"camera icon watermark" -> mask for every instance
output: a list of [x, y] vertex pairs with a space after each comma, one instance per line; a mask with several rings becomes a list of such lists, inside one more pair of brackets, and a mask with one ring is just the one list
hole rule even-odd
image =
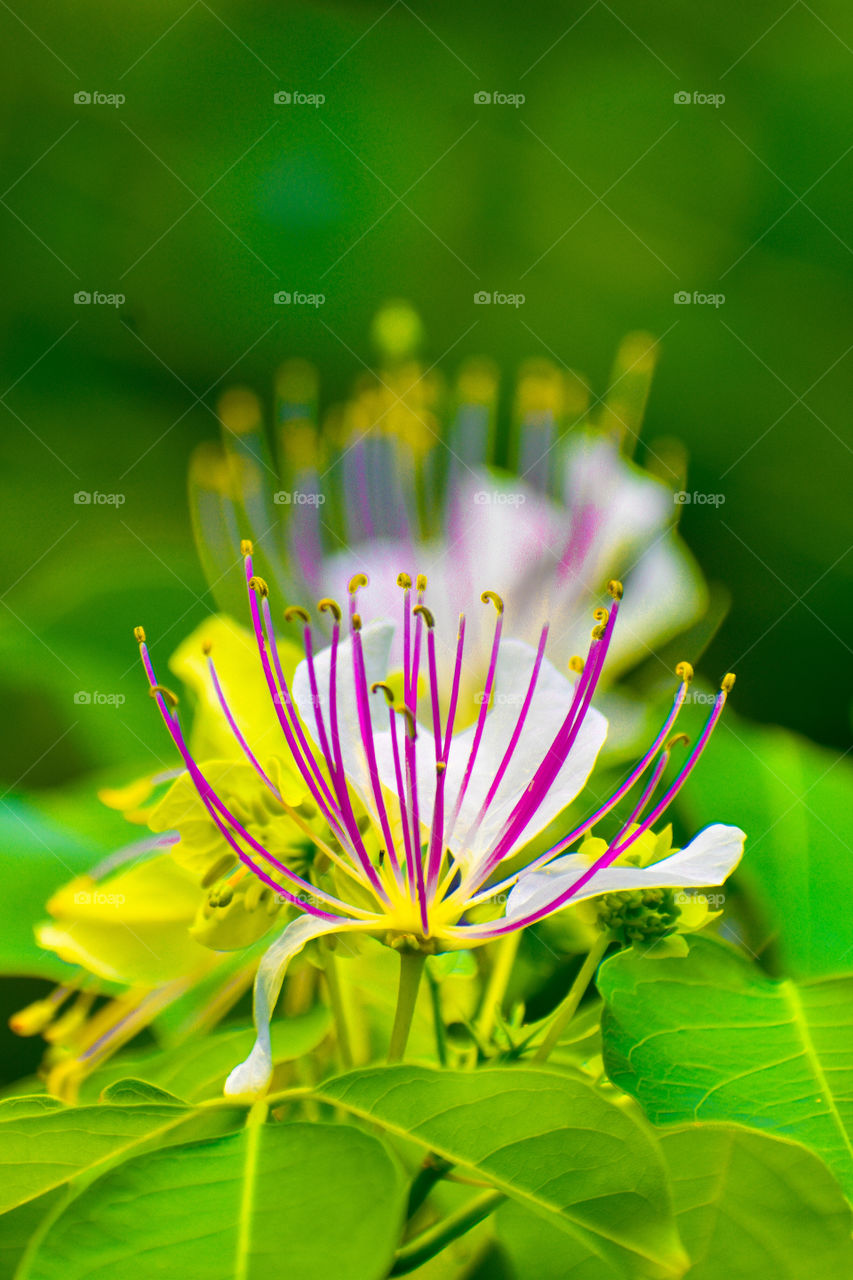
[[523, 294], [495, 292], [482, 290], [474, 293], [473, 300], [475, 305], [491, 305], [519, 307], [525, 303], [527, 297]]
[[297, 90], [290, 91], [275, 91], [273, 100], [276, 105], [303, 105], [312, 106], [316, 109], [326, 102], [326, 96], [321, 93], [307, 93]]
[[726, 302], [725, 294], [710, 293], [706, 294], [698, 291], [677, 291], [673, 296], [673, 300], [676, 305], [710, 305], [718, 308]]
[[118, 93], [105, 93], [98, 91], [76, 91], [73, 96], [73, 100], [76, 105], [108, 105], [117, 109], [126, 102], [126, 95]]
[[110, 893], [100, 890], [87, 891], [81, 890], [75, 893], [74, 900], [75, 905], [87, 906], [91, 905], [102, 906], [120, 906], [125, 904], [126, 898], [124, 894]]
[[717, 109], [726, 102], [726, 97], [723, 93], [711, 94], [695, 91], [691, 92], [683, 91], [674, 93], [673, 100], [676, 105], [710, 105]]
[[99, 491], [76, 491], [73, 496], [74, 505], [109, 505], [118, 508], [126, 502], [126, 495], [121, 493], [103, 493]]
[[526, 502], [526, 495], [522, 492], [487, 491], [481, 490], [474, 493], [473, 498], [474, 505], [520, 506]]
[[698, 904], [713, 910], [721, 910], [725, 903], [726, 894], [720, 891], [708, 893], [694, 892], [686, 892], [681, 890], [674, 894], [674, 903], [680, 907]]
[[292, 505], [320, 506], [326, 503], [326, 495], [320, 492], [314, 492], [295, 490], [293, 491], [278, 491], [274, 493], [273, 500], [276, 505]]
[[725, 495], [716, 493], [710, 493], [682, 491], [674, 491], [673, 500], [676, 505], [694, 504], [699, 505], [711, 505], [718, 507], [724, 504], [726, 500]]
[[515, 93], [509, 94], [498, 91], [489, 92], [485, 91], [474, 92], [473, 99], [475, 105], [506, 105], [515, 107], [516, 109], [525, 103], [526, 99], [525, 95], [521, 93]]
[[118, 308], [126, 303], [126, 295], [119, 293], [107, 293], [96, 291], [92, 292], [86, 291], [77, 291], [73, 296], [74, 305], [108, 305]]
[[91, 705], [121, 707], [126, 703], [126, 695], [118, 693], [105, 693], [98, 691], [79, 690], [73, 694], [73, 701], [75, 705]]
[[276, 292], [273, 296], [273, 300], [276, 305], [310, 306], [316, 309], [325, 304], [326, 296], [321, 293], [303, 293], [296, 291], [282, 291]]

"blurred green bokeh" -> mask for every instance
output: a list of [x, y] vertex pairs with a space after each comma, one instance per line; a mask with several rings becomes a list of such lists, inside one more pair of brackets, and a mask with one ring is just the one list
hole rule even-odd
[[[465, 354], [489, 353], [509, 376], [523, 357], [545, 355], [585, 372], [601, 395], [619, 338], [636, 327], [661, 335], [663, 352], [643, 438], [680, 437], [691, 457], [688, 491], [724, 495], [724, 504], [687, 504], [682, 528], [709, 576], [732, 591], [732, 610], [704, 663], [710, 677], [738, 669], [737, 709], [756, 720], [786, 724], [830, 745], [847, 744], [849, 633], [840, 604], [851, 584], [849, 392], [853, 365], [853, 217], [847, 192], [853, 163], [853, 13], [840, 0], [686, 8], [671, 2], [498, 4], [480, 12], [452, 3], [302, 3], [142, 0], [132, 6], [51, 1], [0, 10], [5, 51], [2, 227], [7, 254], [3, 293], [3, 538], [0, 655], [7, 727], [0, 750], [3, 786], [50, 787], [95, 770], [118, 779], [159, 759], [164, 746], [136, 668], [130, 628], [142, 620], [163, 647], [176, 642], [211, 606], [192, 545], [184, 495], [186, 461], [193, 444], [216, 433], [213, 410], [219, 389], [240, 380], [269, 395], [274, 367], [288, 354], [308, 355], [321, 366], [327, 400], [340, 395], [370, 357], [369, 320], [386, 297], [408, 297], [424, 315], [428, 356], [451, 372]], [[274, 305], [275, 290], [325, 294], [322, 308]], [[474, 305], [478, 289], [526, 295], [521, 307]], [[126, 295], [123, 305], [74, 305], [78, 290]], [[78, 690], [123, 695], [124, 706], [74, 704]], [[124, 494], [123, 506], [73, 503], [78, 491]], [[322, 106], [274, 103], [279, 91], [326, 95]], [[723, 305], [675, 304], [676, 292], [726, 295]], [[524, 105], [475, 103], [477, 92], [525, 94]], [[125, 95], [122, 105], [74, 102], [76, 93]], [[725, 94], [725, 103], [676, 102], [676, 94]]]

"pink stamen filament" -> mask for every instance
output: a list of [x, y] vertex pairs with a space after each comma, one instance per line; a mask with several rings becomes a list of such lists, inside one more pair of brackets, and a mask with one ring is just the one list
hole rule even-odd
[[668, 791], [636, 830], [621, 844], [615, 843], [566, 889], [548, 903], [523, 917], [489, 928], [484, 932], [477, 931], [476, 937], [498, 937], [505, 933], [524, 928], [542, 919], [570, 901], [572, 897], [601, 871], [607, 868], [654, 824], [676, 796], [692, 771], [705, 748], [724, 706], [726, 699], [726, 692], [721, 690], [699, 740]]
[[[178, 750], [202, 800], [217, 828], [243, 864], [270, 887], [294, 905], [320, 918], [335, 920], [344, 918], [316, 907], [311, 901], [298, 897], [270, 877], [241, 847], [234, 836], [235, 832], [262, 857], [311, 897], [316, 897], [352, 915], [371, 915], [349, 905], [330, 895], [304, 879], [276, 859], [256, 841], [234, 817], [201, 773], [187, 746], [177, 718], [169, 710], [161, 692], [156, 692], [155, 698], [163, 720]], [[157, 685], [145, 645], [141, 645], [140, 649], [152, 689]]]
[[[387, 855], [399, 883], [401, 876], [398, 860], [392, 837], [379, 774], [374, 743], [362, 639], [360, 630], [356, 629], [352, 633], [352, 649], [354, 682], [360, 733], [367, 761], [372, 790]], [[380, 890], [386, 901], [390, 901], [383, 885]]]
[[525, 724], [534, 693], [544, 656], [548, 633], [548, 623], [542, 629], [539, 643], [526, 694], [511, 738], [485, 799], [477, 816], [462, 842], [463, 847], [468, 847], [478, 831], [495, 796], [511, 761]]
[[474, 895], [469, 901], [469, 905], [474, 906], [511, 887], [520, 877], [538, 870], [563, 853], [615, 807], [633, 787], [649, 766], [673, 728], [687, 694], [688, 684], [684, 681], [678, 689], [671, 709], [652, 745], [619, 787], [595, 812], [526, 867], [480, 893], [479, 889], [495, 868], [491, 866], [474, 887]]
[[603, 637], [592, 640], [584, 669], [576, 688], [568, 714], [525, 792], [508, 818], [492, 852], [476, 873], [480, 883], [518, 841], [546, 797], [556, 777], [569, 755], [584, 721], [602, 669], [618, 612], [618, 601], [614, 601]]
[[496, 667], [502, 632], [503, 615], [500, 611], [497, 616], [489, 665], [471, 748], [462, 782], [448, 826], [447, 842], [452, 838], [455, 827], [473, 770], [483, 733], [494, 683]]
[[208, 667], [211, 680], [218, 702], [233, 735], [250, 763], [276, 799], [281, 800], [280, 792], [263, 769], [246, 741], [235, 720], [221, 686], [213, 659], [208, 656]]
[[465, 615], [460, 615], [459, 619], [455, 665], [446, 725], [442, 757], [446, 764], [449, 759], [449, 755], [461, 681], [461, 671], [465, 631]]

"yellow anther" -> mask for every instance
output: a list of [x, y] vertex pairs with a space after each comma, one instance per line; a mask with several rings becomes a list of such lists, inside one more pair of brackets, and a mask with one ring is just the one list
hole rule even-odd
[[240, 545], [240, 551], [242, 556], [251, 556], [253, 553], [253, 544], [251, 540], [247, 539], [242, 539]]
[[23, 1037], [33, 1036], [42, 1032], [53, 1019], [57, 1012], [58, 1006], [56, 1002], [46, 999], [42, 999], [13, 1014], [9, 1020], [9, 1026], [14, 1033]]
[[414, 716], [410, 708], [403, 705], [399, 705], [394, 708], [396, 713], [401, 715], [405, 718], [407, 727], [407, 735], [413, 742], [416, 738], [416, 724]]
[[226, 853], [216, 860], [205, 872], [200, 882], [201, 888], [208, 888], [213, 885], [224, 876], [234, 870], [237, 860], [234, 854]]
[[669, 752], [677, 745], [682, 744], [686, 746], [689, 745], [690, 740], [688, 735], [684, 733], [678, 733], [669, 739], [665, 745], [665, 751]]
[[694, 671], [693, 666], [688, 662], [682, 661], [677, 664], [675, 670], [676, 674], [685, 684], [689, 684], [694, 679]]
[[403, 572], [398, 574], [396, 582], [399, 587], [407, 590], [411, 588], [412, 582], [411, 577], [407, 574]]
[[353, 631], [360, 631], [362, 627], [362, 619], [359, 613], [353, 613], [351, 620], [351, 624]]
[[250, 590], [256, 591], [262, 597], [266, 598], [269, 594], [269, 590], [267, 582], [261, 577], [257, 576], [253, 576], [249, 581], [248, 585]]
[[423, 617], [427, 627], [431, 629], [434, 627], [435, 623], [434, 615], [432, 613], [426, 606], [419, 604], [412, 609], [413, 615], [419, 615]]
[[604, 637], [606, 630], [606, 626], [603, 624], [598, 624], [591, 630], [591, 638], [595, 641], [600, 641]]
[[446, 769], [446, 763], [442, 761], [438, 761], [436, 764], [436, 774], [440, 775], [444, 773]]
[[609, 619], [609, 613], [607, 609], [600, 607], [593, 610], [593, 618], [596, 623], [602, 625], [606, 625]]
[[584, 659], [578, 655], [574, 655], [568, 662], [568, 666], [571, 671], [579, 675], [583, 673], [585, 665]]
[[141, 625], [134, 628], [133, 634], [136, 641], [141, 644], [145, 643], [146, 639], [146, 634], [144, 629]]
[[332, 613], [336, 622], [340, 622], [342, 616], [342, 612], [340, 606], [334, 599], [328, 598], [322, 598], [318, 603], [318, 610], [323, 613], [328, 612]]
[[611, 579], [607, 584], [607, 590], [608, 592], [614, 600], [621, 600], [623, 595], [623, 586], [622, 582], [616, 579]]
[[733, 673], [727, 673], [721, 682], [721, 687], [723, 691], [727, 693], [730, 692], [736, 681], [736, 675]]
[[207, 657], [211, 652], [212, 648], [212, 644], [210, 640], [206, 640], [202, 642], [202, 653]]
[[499, 615], [502, 615], [504, 608], [504, 603], [501, 597], [496, 592], [489, 590], [481, 592], [481, 601], [484, 603], [492, 603]]
[[306, 609], [299, 606], [290, 606], [284, 610], [284, 620], [288, 623], [297, 617], [306, 624], [310, 624], [310, 616]]
[[362, 574], [355, 574], [350, 580], [348, 587], [349, 593], [353, 596], [359, 588], [367, 587], [368, 583], [368, 579], [366, 575]]
[[161, 695], [169, 706], [174, 709], [178, 704], [178, 697], [170, 690], [164, 686], [157, 684], [149, 688], [149, 696], [155, 699], [157, 694]]
[[371, 693], [375, 693], [381, 689], [389, 706], [393, 705], [395, 696], [394, 692], [388, 684], [384, 682], [374, 682], [370, 687]]
[[416, 588], [419, 593], [423, 593], [426, 589], [428, 584], [426, 575], [420, 573], [416, 578]]

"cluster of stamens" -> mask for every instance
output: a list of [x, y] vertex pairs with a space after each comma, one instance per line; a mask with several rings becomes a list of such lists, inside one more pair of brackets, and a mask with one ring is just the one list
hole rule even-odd
[[[359, 573], [349, 583], [347, 671], [341, 661], [344, 610], [333, 598], [319, 600], [318, 609], [331, 623], [328, 690], [321, 696], [310, 615], [299, 606], [286, 610], [285, 621], [300, 623], [313, 712], [302, 722], [280, 662], [266, 581], [254, 574], [252, 544], [242, 544], [253, 630], [272, 705], [294, 766], [327, 829], [327, 839], [286, 802], [247, 742], [230, 709], [208, 646], [207, 657], [212, 685], [225, 718], [243, 754], [287, 817], [346, 877], [371, 894], [376, 909], [351, 903], [304, 877], [266, 850], [209, 784], [189, 751], [178, 719], [174, 695], [157, 682], [141, 627], [135, 631], [152, 695], [210, 817], [242, 866], [299, 909], [328, 921], [354, 922], [388, 936], [407, 936], [426, 946], [438, 929], [445, 937], [462, 930], [494, 936], [535, 921], [557, 908], [599, 870], [615, 861], [660, 818], [696, 764], [720, 715], [735, 676], [726, 675], [699, 739], [663, 798], [651, 804], [674, 748], [688, 739], [672, 732], [694, 672], [687, 662], [675, 669], [680, 681], [673, 705], [652, 745], [614, 793], [594, 813], [526, 867], [496, 884], [491, 880], [500, 863], [523, 844], [530, 825], [575, 745], [599, 682], [619, 610], [623, 585], [614, 579], [607, 585], [612, 607], [596, 610], [588, 653], [568, 664], [576, 680], [563, 722], [484, 855], [467, 860], [452, 850], [469, 849], [504, 779], [527, 720], [546, 649], [548, 626], [542, 628], [526, 691], [514, 727], [476, 817], [456, 841], [462, 807], [475, 771], [495, 685], [504, 619], [504, 603], [494, 591], [483, 591], [481, 601], [494, 607], [496, 616], [488, 666], [459, 787], [448, 797], [446, 785], [462, 686], [465, 617], [460, 616], [445, 715], [439, 687], [434, 616], [425, 602], [426, 578], [398, 575], [402, 596], [402, 698], [397, 697], [389, 679], [368, 684], [358, 594], [368, 581]], [[570, 888], [523, 919], [472, 925], [465, 913], [505, 892], [522, 874], [541, 869], [583, 837], [623, 799], [650, 769], [645, 787], [608, 849]], [[360, 748], [370, 786], [359, 801], [347, 777], [339, 721], [340, 693], [344, 680], [355, 697]], [[419, 680], [422, 666], [426, 667], [435, 785], [428, 814], [418, 792], [418, 753], [428, 732], [419, 719]], [[394, 780], [380, 774], [371, 698], [385, 697]]]

